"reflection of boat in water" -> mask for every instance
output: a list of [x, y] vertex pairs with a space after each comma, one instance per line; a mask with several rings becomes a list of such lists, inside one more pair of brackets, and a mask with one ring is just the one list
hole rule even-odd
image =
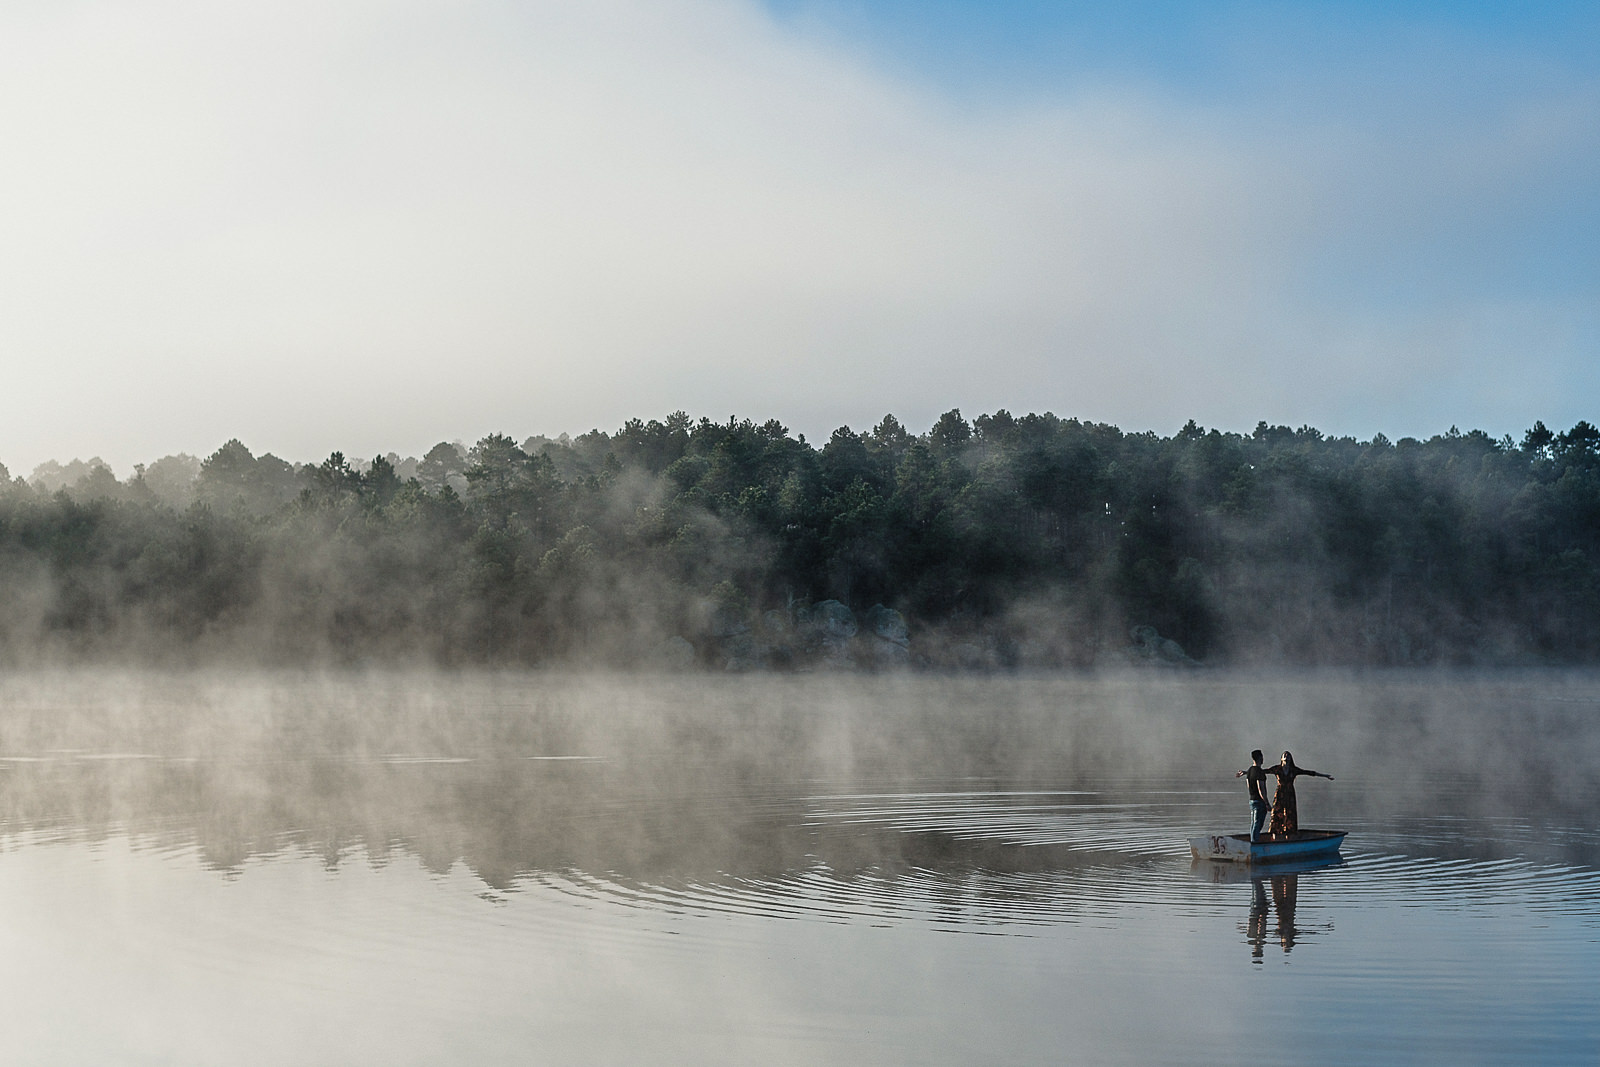
[[1311, 860], [1336, 856], [1348, 831], [1336, 830], [1299, 830], [1289, 834], [1264, 835], [1253, 843], [1247, 834], [1207, 835], [1188, 839], [1192, 854], [1199, 859], [1241, 863], [1264, 864]]
[[1264, 866], [1254, 866], [1242, 863], [1212, 863], [1196, 858], [1192, 860], [1191, 871], [1198, 879], [1218, 885], [1235, 885], [1288, 875], [1294, 875], [1313, 871], [1338, 868], [1345, 865], [1344, 857], [1335, 852], [1306, 858], [1277, 862]]

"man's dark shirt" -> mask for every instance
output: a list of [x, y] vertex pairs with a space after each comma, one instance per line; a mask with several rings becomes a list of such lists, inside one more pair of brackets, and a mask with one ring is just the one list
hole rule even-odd
[[1266, 775], [1265, 770], [1260, 766], [1253, 764], [1245, 772], [1245, 776], [1252, 801], [1257, 801], [1270, 806], [1270, 802], [1266, 796], [1264, 783]]

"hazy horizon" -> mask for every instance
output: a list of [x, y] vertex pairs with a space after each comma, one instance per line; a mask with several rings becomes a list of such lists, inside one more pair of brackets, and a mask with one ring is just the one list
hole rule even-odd
[[776, 417], [813, 440], [893, 414], [920, 429], [946, 410], [1046, 412], [1171, 434], [1188, 421], [1246, 433], [1258, 419], [1348, 436], [1430, 436], [1454, 425], [1516, 436], [1534, 422], [1570, 427], [1600, 389], [1600, 277], [1594, 176], [1600, 172], [1600, 78], [1592, 8], [1548, 3], [1506, 12], [1433, 3], [1339, 4], [1287, 11], [1269, 5], [1164, 3], [1104, 11], [1093, 5], [865, 0], [603, 0], [593, 3], [237, 4], [203, 9], [163, 0], [133, 9], [93, 0], [71, 6], [13, 5], [0, 14], [0, 124], [11, 150], [0, 174], [7, 386], [0, 408], [0, 459], [24, 474], [46, 459], [101, 456], [120, 474], [168, 453], [205, 454], [232, 437], [286, 458], [420, 452], [439, 440], [616, 429], [629, 416]]
[[[627, 419], [614, 426], [594, 426], [579, 430], [511, 430], [491, 428], [474, 437], [435, 437], [413, 448], [385, 446], [364, 454], [337, 445], [327, 453], [315, 455], [294, 455], [232, 435], [205, 448], [171, 450], [119, 463], [99, 454], [77, 453], [47, 456], [30, 466], [10, 463], [0, 454], [0, 463], [12, 476], [32, 483], [41, 469], [53, 463], [65, 469], [79, 463], [88, 468], [103, 463], [120, 482], [136, 477], [136, 467], [149, 468], [155, 461], [188, 458], [200, 463], [231, 441], [239, 441], [257, 456], [272, 455], [297, 467], [319, 464], [338, 451], [353, 465], [363, 468], [376, 457], [397, 457], [402, 461], [419, 459], [435, 446], [443, 443], [455, 445], [463, 453], [483, 438], [500, 432], [521, 443], [531, 440], [569, 441], [589, 432], [615, 433]], [[1529, 425], [1501, 430], [1455, 423], [1417, 434], [1391, 433], [1381, 427], [1362, 437], [1323, 426], [1309, 425], [1325, 437], [1369, 441], [1380, 436], [1393, 442], [1408, 438], [1425, 441], [1457, 430], [1461, 433], [1482, 432], [1497, 441], [1507, 437], [1518, 443], [1535, 421], [1557, 433], [1568, 428], [1536, 418]], [[793, 434], [803, 437], [813, 449], [822, 449], [833, 431], [847, 426], [836, 424], [812, 432], [795, 426], [780, 416], [772, 416]], [[846, 427], [859, 434], [867, 432], [885, 416], [895, 417], [912, 436], [924, 436], [937, 421], [936, 417], [923, 426], [907, 424], [892, 409], [875, 418]], [[1125, 434], [1151, 433], [1160, 438], [1172, 438], [1189, 420], [1184, 420], [1174, 427], [1116, 426]], [[1086, 424], [1117, 425], [1084, 414], [1013, 410], [1012, 416], [1053, 414], [1064, 419], [1076, 419]], [[693, 423], [704, 417], [722, 423], [731, 418], [761, 423], [766, 418], [746, 412], [732, 412], [719, 417], [704, 413], [687, 413]], [[1264, 419], [1240, 427], [1200, 425], [1201, 430], [1249, 436]], [[633, 416], [649, 421], [672, 413], [654, 411]], [[956, 407], [969, 418], [996, 413]], [[1298, 431], [1306, 424], [1289, 427]]]

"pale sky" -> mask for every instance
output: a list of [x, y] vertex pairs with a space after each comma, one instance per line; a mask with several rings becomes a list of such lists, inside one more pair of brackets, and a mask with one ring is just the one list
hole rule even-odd
[[0, 12], [0, 460], [21, 475], [43, 460], [101, 455], [120, 473], [171, 452], [207, 455], [229, 437], [292, 460], [424, 451], [438, 440], [614, 429], [631, 416], [772, 417], [818, 441], [840, 424], [867, 429], [888, 411], [919, 432], [942, 411], [1045, 411], [1170, 435], [1186, 421], [1246, 432], [1260, 419], [1351, 435], [1427, 436], [1455, 425], [1517, 436], [1537, 418], [1559, 430], [1600, 412], [1600, 20], [1588, 5], [1375, 4], [1047, 3], [1018, 0], [395, 0], [117, 0], [10, 0]]

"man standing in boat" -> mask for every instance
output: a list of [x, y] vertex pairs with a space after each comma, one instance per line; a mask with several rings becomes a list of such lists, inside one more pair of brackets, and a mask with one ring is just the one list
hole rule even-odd
[[1250, 838], [1252, 843], [1258, 842], [1269, 812], [1270, 806], [1265, 791], [1265, 781], [1266, 771], [1263, 766], [1263, 754], [1261, 750], [1253, 750], [1250, 755], [1253, 762], [1251, 767], [1237, 772], [1236, 777], [1246, 777], [1250, 798], [1251, 827]]

